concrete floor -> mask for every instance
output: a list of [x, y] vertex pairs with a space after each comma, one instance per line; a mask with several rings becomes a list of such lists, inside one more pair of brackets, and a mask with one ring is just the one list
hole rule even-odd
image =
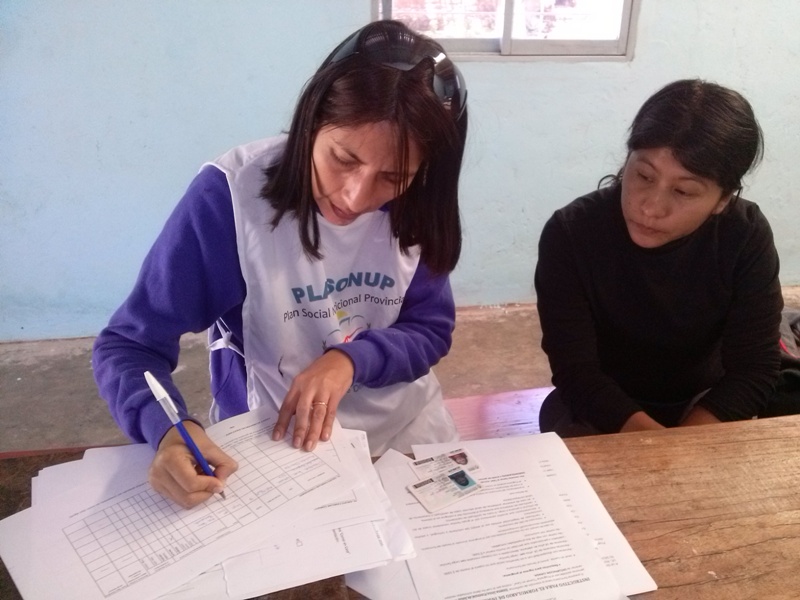
[[[93, 338], [6, 343], [0, 344], [0, 452], [124, 443], [128, 440], [120, 433], [109, 415], [104, 401], [98, 397], [91, 370], [90, 357]], [[452, 350], [434, 369], [441, 382], [445, 398], [453, 398], [551, 385], [549, 366], [540, 346], [541, 336], [537, 312], [533, 304], [459, 309]], [[177, 384], [186, 397], [193, 415], [205, 423], [210, 394], [208, 384], [208, 362], [204, 335], [188, 335], [183, 338], [180, 363], [174, 375]], [[800, 308], [800, 286], [784, 288], [785, 305]]]

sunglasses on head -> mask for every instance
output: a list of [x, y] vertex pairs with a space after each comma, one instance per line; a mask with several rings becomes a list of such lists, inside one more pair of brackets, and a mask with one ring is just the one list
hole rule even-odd
[[426, 59], [431, 59], [434, 65], [433, 91], [446, 107], [450, 109], [456, 121], [460, 120], [466, 109], [467, 90], [463, 76], [455, 65], [442, 50], [433, 46], [428, 39], [420, 38], [397, 21], [379, 21], [370, 24], [352, 34], [337, 47], [323, 64], [321, 69], [356, 55], [360, 55], [373, 62], [393, 67], [402, 70], [410, 70]]

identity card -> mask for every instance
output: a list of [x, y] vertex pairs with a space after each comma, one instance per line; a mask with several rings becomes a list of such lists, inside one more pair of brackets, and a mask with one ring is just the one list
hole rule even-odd
[[428, 512], [435, 512], [477, 491], [481, 486], [468, 471], [457, 465], [446, 472], [437, 474], [407, 486], [408, 490], [412, 493]]
[[413, 461], [411, 466], [415, 473], [421, 480], [435, 475], [449, 471], [454, 467], [459, 467], [473, 473], [479, 470], [480, 466], [471, 454], [466, 450], [462, 448], [458, 448], [449, 452], [426, 458]]

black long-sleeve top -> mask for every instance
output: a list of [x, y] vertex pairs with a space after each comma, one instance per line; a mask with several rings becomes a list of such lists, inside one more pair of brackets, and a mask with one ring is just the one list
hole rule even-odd
[[752, 418], [765, 403], [778, 375], [780, 314], [783, 304], [779, 280], [779, 261], [768, 222], [756, 205], [744, 199], [733, 200], [721, 214], [712, 216], [692, 234], [654, 249], [644, 249], [631, 242], [622, 215], [619, 184], [582, 196], [552, 215], [541, 234], [535, 284], [543, 337], [542, 346], [549, 359], [554, 383], [577, 418], [605, 432], [617, 432], [633, 413], [643, 410], [667, 427], [677, 425], [689, 401], [703, 390], [711, 389], [698, 403], [722, 421]]

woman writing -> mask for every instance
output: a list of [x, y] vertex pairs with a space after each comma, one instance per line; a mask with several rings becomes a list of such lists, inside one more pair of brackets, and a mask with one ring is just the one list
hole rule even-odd
[[541, 234], [535, 282], [543, 336], [542, 347], [548, 355], [556, 388], [545, 401], [540, 414], [540, 429], [565, 436], [652, 429], [755, 418], [765, 407], [779, 371], [778, 339], [782, 305], [778, 258], [769, 224], [756, 205], [739, 197], [742, 178], [762, 157], [762, 133], [749, 103], [735, 91], [700, 80], [681, 80], [667, 85], [644, 103], [631, 125], [626, 164], [610, 184], [556, 211]]
[[[158, 450], [149, 475], [154, 489], [188, 507], [217, 492], [236, 466], [187, 415], [183, 400], [169, 377], [178, 360], [180, 335], [209, 329], [211, 353], [212, 423], [271, 402], [279, 412], [273, 439], [282, 439], [294, 417], [293, 446], [310, 450], [329, 437], [336, 415], [345, 427], [366, 430], [373, 455], [391, 448], [409, 452], [411, 443], [455, 440], [456, 432], [430, 367], [449, 351], [455, 312], [448, 276], [458, 260], [461, 242], [457, 187], [467, 128], [466, 91], [460, 74], [438, 44], [394, 21], [379, 21], [354, 33], [332, 52], [306, 86], [298, 102], [288, 134], [237, 147], [201, 168], [149, 253], [133, 291], [96, 340], [93, 360], [97, 384], [115, 419], [133, 440], [148, 442]], [[215, 468], [216, 477], [198, 476], [186, 446], [153, 399], [142, 373], [149, 369], [180, 404], [181, 415], [203, 454]]]

